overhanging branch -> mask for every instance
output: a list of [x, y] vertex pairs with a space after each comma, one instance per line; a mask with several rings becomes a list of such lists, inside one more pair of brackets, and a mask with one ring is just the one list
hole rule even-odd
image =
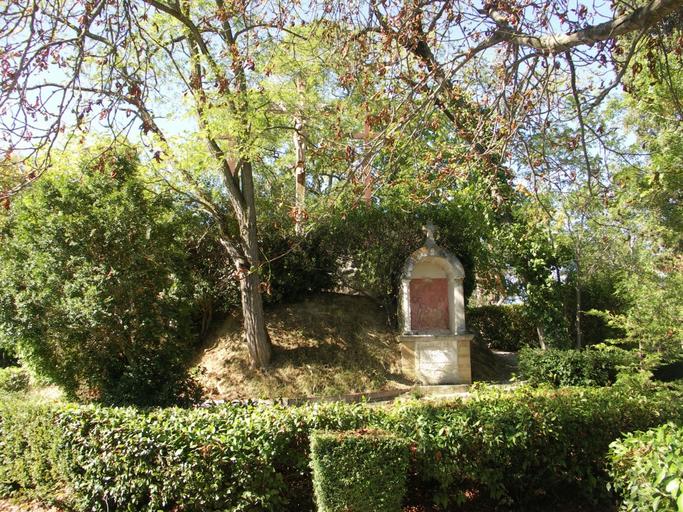
[[653, 26], [671, 14], [683, 8], [683, 0], [652, 0], [647, 4], [628, 13], [618, 16], [607, 22], [590, 26], [575, 32], [558, 34], [540, 35], [530, 35], [516, 30], [505, 22], [503, 14], [493, 9], [484, 11], [499, 27], [495, 32], [499, 40], [508, 42], [515, 45], [529, 47], [548, 52], [554, 54], [564, 52], [578, 46], [595, 44], [595, 43], [615, 38], [636, 31], [640, 31]]

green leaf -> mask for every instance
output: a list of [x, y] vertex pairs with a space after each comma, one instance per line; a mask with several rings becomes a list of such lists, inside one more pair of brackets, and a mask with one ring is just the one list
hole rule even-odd
[[655, 481], [655, 484], [659, 485], [660, 484], [665, 480], [668, 474], [667, 469], [668, 468], [662, 468], [658, 474], [658, 475]]

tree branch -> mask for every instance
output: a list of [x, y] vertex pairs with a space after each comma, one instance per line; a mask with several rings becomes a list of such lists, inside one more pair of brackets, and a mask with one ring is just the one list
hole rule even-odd
[[552, 53], [560, 53], [582, 45], [592, 45], [598, 42], [616, 38], [631, 32], [646, 29], [653, 26], [671, 14], [683, 8], [683, 0], [653, 0], [645, 5], [630, 12], [619, 16], [607, 22], [596, 25], [589, 26], [576, 32], [536, 36], [518, 31], [509, 25], [502, 14], [494, 9], [490, 9], [484, 12], [500, 27], [495, 31], [502, 40], [515, 45], [529, 47]]

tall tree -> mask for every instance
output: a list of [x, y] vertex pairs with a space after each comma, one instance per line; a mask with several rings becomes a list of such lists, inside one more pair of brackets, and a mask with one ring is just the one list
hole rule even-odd
[[642, 352], [654, 354], [658, 357], [679, 357], [683, 348], [683, 305], [680, 299], [683, 293], [683, 44], [682, 12], [647, 32], [630, 67], [624, 69], [625, 93], [616, 112], [618, 122], [633, 130], [634, 151], [639, 157], [619, 166], [614, 179], [617, 186], [606, 214], [614, 240], [624, 246], [624, 256], [616, 262], [622, 270], [617, 290], [627, 307], [619, 313], [606, 315], [613, 325], [624, 330], [627, 339], [637, 345]]
[[[71, 122], [84, 129], [96, 118], [106, 122], [116, 135], [138, 125], [157, 160], [166, 160], [183, 177], [184, 192], [211, 214], [221, 232], [221, 242], [231, 260], [240, 283], [246, 340], [254, 364], [263, 368], [270, 361], [271, 349], [263, 314], [260, 272], [261, 267], [256, 220], [254, 169], [258, 136], [269, 129], [262, 95], [251, 76], [260, 42], [278, 35], [291, 20], [288, 11], [257, 3], [166, 2], [155, 0], [139, 2], [97, 0], [82, 3], [68, 1], [9, 3], [4, 8], [2, 25], [3, 69], [2, 99], [7, 150], [20, 151], [53, 144], [56, 136]], [[173, 90], [177, 95], [172, 108], [178, 108], [182, 97], [198, 128], [197, 137], [207, 146], [209, 158], [204, 162], [219, 178], [230, 209], [230, 214], [203, 181], [185, 167], [169, 138], [169, 129], [154, 113], [162, 110]], [[234, 219], [238, 229], [230, 229]]]

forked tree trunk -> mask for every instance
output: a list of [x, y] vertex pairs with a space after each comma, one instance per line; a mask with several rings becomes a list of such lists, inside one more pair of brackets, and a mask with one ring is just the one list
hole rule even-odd
[[[250, 356], [252, 367], [266, 368], [270, 361], [272, 351], [270, 339], [266, 327], [263, 305], [262, 293], [260, 252], [258, 242], [256, 216], [251, 164], [244, 161], [241, 168], [241, 176], [242, 188], [241, 194], [242, 202], [234, 197], [232, 203], [239, 227], [239, 239], [226, 234], [230, 231], [223, 226], [221, 241], [236, 269], [236, 275], [239, 279], [243, 319], [244, 337]], [[226, 182], [230, 184], [233, 177], [229, 173], [226, 177]]]

